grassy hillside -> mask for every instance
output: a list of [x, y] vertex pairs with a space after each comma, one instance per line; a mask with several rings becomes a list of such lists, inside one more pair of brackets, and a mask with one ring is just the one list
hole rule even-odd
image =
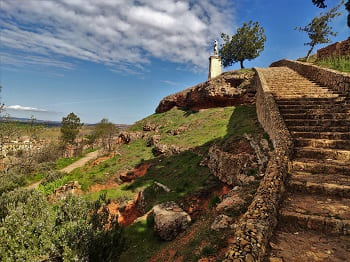
[[[245, 133], [261, 133], [262, 131], [257, 120], [254, 106], [239, 106], [237, 107], [216, 108], [201, 110], [197, 112], [180, 110], [175, 108], [165, 113], [154, 114], [136, 123], [128, 129], [129, 132], [142, 131], [145, 124], [155, 124], [160, 126], [159, 131], [144, 132], [148, 138], [155, 134], [160, 135], [162, 144], [176, 145], [186, 148], [184, 152], [171, 156], [161, 156], [155, 157], [152, 152], [152, 147], [147, 146], [146, 139], [138, 139], [126, 144], [120, 145], [115, 156], [95, 165], [89, 164], [70, 173], [52, 182], [39, 186], [40, 190], [46, 195], [50, 194], [57, 188], [71, 181], [78, 181], [82, 188], [82, 193], [85, 199], [96, 200], [101, 194], [106, 193], [108, 198], [117, 203], [125, 203], [133, 199], [139, 190], [144, 190], [146, 204], [145, 211], [149, 210], [156, 204], [168, 201], [175, 201], [184, 205], [192, 199], [204, 194], [206, 203], [215, 203], [216, 199], [214, 192], [218, 192], [223, 185], [210, 172], [208, 167], [200, 165], [210, 146], [214, 143], [227, 144], [241, 137]], [[123, 252], [120, 261], [144, 261], [152, 257], [163, 248], [167, 248], [176, 242], [163, 242], [154, 235], [152, 225], [144, 219], [125, 228], [124, 233], [126, 244]], [[198, 232], [191, 237], [190, 250], [180, 243], [182, 253], [187, 254], [184, 261], [195, 261], [202, 256], [218, 251], [223, 245], [215, 245], [218, 241], [224, 243], [231, 232], [212, 234], [209, 227], [215, 217], [209, 214], [212, 206], [207, 204], [205, 208], [201, 210], [203, 218], [194, 223], [189, 230], [194, 230]], [[145, 175], [137, 178], [131, 183], [118, 184], [117, 174], [143, 165], [144, 164], [150, 165]], [[155, 181], [165, 185], [172, 190], [167, 193], [152, 186]], [[207, 243], [204, 250], [201, 243], [204, 238]], [[174, 130], [182, 130], [178, 135], [173, 135]], [[92, 190], [97, 184], [102, 190]], [[198, 249], [197, 254], [193, 254], [192, 249]]]

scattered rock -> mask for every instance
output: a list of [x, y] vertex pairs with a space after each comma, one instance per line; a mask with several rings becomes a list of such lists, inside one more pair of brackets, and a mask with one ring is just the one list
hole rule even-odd
[[128, 144], [132, 141], [138, 139], [143, 138], [144, 136], [143, 132], [137, 132], [139, 131], [133, 132], [128, 132], [124, 131], [126, 132], [121, 132], [118, 137], [117, 143], [120, 144]]
[[166, 203], [160, 204], [153, 207], [154, 223], [154, 228], [157, 234], [164, 240], [170, 240], [175, 239], [177, 235], [188, 227], [191, 221], [191, 217], [182, 209], [174, 202], [168, 202]]
[[169, 188], [166, 186], [156, 181], [153, 182], [155, 183], [153, 183], [155, 187], [161, 188], [162, 190], [166, 192], [170, 192], [171, 191], [170, 188]]
[[180, 127], [174, 130], [171, 130], [166, 133], [168, 133], [174, 136], [178, 135], [187, 131], [188, 129], [187, 127], [183, 126]]
[[135, 173], [133, 172], [135, 171], [129, 171], [121, 173], [119, 177], [121, 181], [125, 182], [129, 182], [135, 179], [136, 177]]
[[148, 131], [153, 131], [158, 132], [160, 127], [162, 126], [160, 125], [159, 125], [152, 123], [145, 123], [143, 127], [143, 131], [150, 132]]
[[79, 193], [81, 189], [81, 187], [78, 181], [72, 181], [56, 189], [50, 198], [54, 201], [61, 199], [65, 199], [69, 194], [75, 195]]
[[231, 211], [239, 211], [246, 203], [246, 201], [240, 197], [240, 193], [237, 191], [235, 191], [231, 190], [222, 201], [222, 202], [217, 205], [216, 209], [218, 212]]
[[170, 155], [177, 154], [183, 151], [184, 149], [178, 146], [174, 145], [169, 145], [160, 143], [156, 143], [158, 144], [155, 144], [153, 149], [152, 150], [152, 151], [155, 156], [164, 155]]
[[154, 135], [148, 139], [146, 143], [148, 147], [152, 146], [160, 142], [161, 138], [161, 136], [159, 135]]
[[218, 216], [217, 216], [211, 226], [211, 229], [217, 231], [221, 229], [224, 229], [230, 227], [231, 223], [232, 223], [233, 219], [226, 215], [222, 214]]

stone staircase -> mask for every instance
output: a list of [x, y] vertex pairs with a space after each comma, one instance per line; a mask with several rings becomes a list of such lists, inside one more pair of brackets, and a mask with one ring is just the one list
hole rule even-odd
[[279, 213], [279, 223], [270, 243], [270, 261], [349, 261], [350, 251], [350, 98], [343, 94], [329, 89], [307, 79], [287, 67], [272, 67], [261, 70], [269, 88], [273, 94], [282, 116], [294, 140], [294, 155], [291, 162], [289, 178], [287, 182], [287, 194]]

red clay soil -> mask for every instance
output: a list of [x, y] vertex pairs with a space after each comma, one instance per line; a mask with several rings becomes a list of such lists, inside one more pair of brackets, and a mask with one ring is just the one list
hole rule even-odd
[[114, 155], [114, 152], [111, 152], [109, 155], [100, 157], [98, 158], [94, 161], [93, 162], [90, 166], [89, 168], [93, 168], [91, 167], [96, 166], [102, 162], [103, 162], [113, 157], [114, 157], [115, 153]]
[[[138, 208], [136, 204], [138, 200], [138, 194], [136, 194], [134, 200], [126, 204], [122, 211], [119, 210], [120, 204], [112, 202], [107, 207], [111, 215], [118, 215], [118, 223], [123, 226], [127, 226], [131, 224], [139, 217], [143, 215], [143, 214]], [[96, 184], [90, 187], [90, 192], [97, 192], [101, 190], [120, 186], [112, 180], [104, 184]], [[145, 163], [133, 169], [133, 171], [136, 177], [140, 177], [146, 174], [148, 169], [152, 165], [149, 163]]]
[[136, 205], [135, 203], [136, 201], [134, 200], [126, 204], [125, 208], [123, 208], [123, 211], [119, 211], [120, 204], [112, 202], [107, 207], [111, 215], [118, 215], [118, 223], [123, 226], [127, 226], [131, 224], [139, 217], [143, 215], [139, 210]]
[[196, 218], [198, 217], [206, 211], [210, 203], [210, 200], [212, 197], [219, 196], [219, 197], [228, 193], [232, 188], [233, 187], [228, 185], [224, 184], [219, 188], [220, 189], [214, 191], [209, 194], [208, 194], [201, 196], [190, 196], [185, 198], [184, 203], [186, 203], [186, 205], [183, 209], [188, 213], [189, 213], [192, 218]]

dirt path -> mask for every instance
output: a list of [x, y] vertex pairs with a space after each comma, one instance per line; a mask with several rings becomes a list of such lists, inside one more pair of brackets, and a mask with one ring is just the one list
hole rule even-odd
[[64, 168], [60, 170], [60, 172], [69, 173], [75, 169], [83, 166], [88, 162], [98, 157], [99, 151], [97, 150], [98, 151], [91, 152], [87, 154], [82, 158]]
[[[88, 162], [93, 159], [95, 159], [98, 157], [99, 151], [98, 149], [97, 151], [91, 152], [87, 154], [82, 158], [64, 168], [58, 171], [61, 171], [59, 172], [69, 173], [75, 169], [83, 166]], [[43, 180], [41, 180], [34, 183], [29, 185], [30, 186], [24, 187], [27, 189], [33, 189], [38, 187], [42, 181]]]

